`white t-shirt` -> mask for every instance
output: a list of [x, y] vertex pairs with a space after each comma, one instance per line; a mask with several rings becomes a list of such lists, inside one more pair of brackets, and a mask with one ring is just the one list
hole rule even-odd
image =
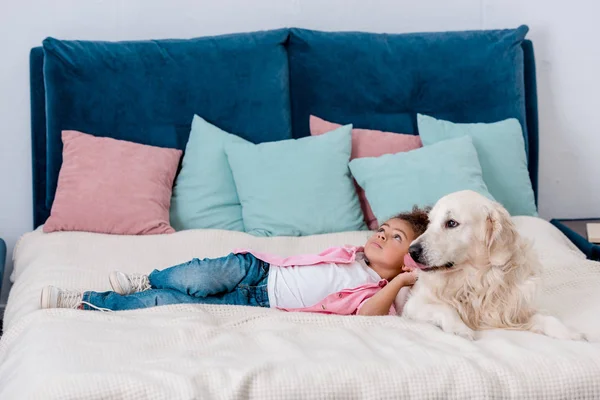
[[381, 279], [374, 270], [367, 266], [365, 262], [357, 257], [357, 261], [350, 264], [323, 263], [314, 265], [281, 267], [271, 264], [268, 279], [268, 294], [271, 307], [294, 308], [310, 307], [332, 294], [342, 290], [354, 288], [367, 283], [378, 283]]

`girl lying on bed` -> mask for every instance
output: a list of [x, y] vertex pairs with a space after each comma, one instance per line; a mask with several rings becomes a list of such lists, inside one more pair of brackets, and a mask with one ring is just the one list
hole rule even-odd
[[425, 231], [428, 223], [427, 213], [415, 207], [412, 212], [400, 214], [383, 223], [367, 241], [364, 247], [337, 247], [328, 249], [317, 255], [301, 255], [284, 258], [272, 255], [245, 250], [232, 253], [224, 257], [213, 259], [197, 259], [162, 270], [155, 270], [148, 275], [131, 274], [115, 271], [108, 277], [114, 291], [100, 293], [91, 291], [81, 292], [61, 289], [51, 286], [45, 287], [41, 292], [41, 308], [69, 308], [108, 311], [126, 310], [181, 303], [219, 304], [272, 307], [288, 311], [303, 311], [347, 315], [377, 315], [396, 314], [394, 302], [401, 288], [413, 285], [417, 278], [417, 273], [403, 264], [411, 242]]

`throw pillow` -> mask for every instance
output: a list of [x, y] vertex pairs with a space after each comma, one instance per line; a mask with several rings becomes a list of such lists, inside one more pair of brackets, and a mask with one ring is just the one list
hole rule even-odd
[[225, 144], [230, 143], [250, 143], [243, 139], [226, 132], [195, 115], [193, 119], [191, 131], [182, 162], [182, 168], [176, 180], [171, 203], [170, 221], [175, 230], [198, 229], [221, 229], [239, 231], [244, 231], [241, 206], [238, 197], [234, 181], [225, 152]]
[[365, 228], [362, 214], [348, 166], [351, 150], [351, 125], [346, 125], [324, 135], [312, 137], [257, 144], [245, 143], [228, 143], [225, 147], [242, 207], [242, 214], [246, 232], [259, 236], [300, 236], [335, 232], [360, 230]]
[[[358, 158], [369, 157], [376, 157], [387, 154], [410, 151], [422, 147], [420, 136], [374, 130], [353, 128], [352, 133], [352, 145], [351, 160]], [[367, 226], [372, 230], [377, 229], [379, 224], [367, 200], [363, 189], [356, 185], [357, 191]], [[310, 116], [310, 127], [311, 135], [320, 135], [340, 127], [342, 125], [329, 122], [315, 116]]]
[[101, 233], [135, 235], [172, 233], [174, 229], [169, 225], [169, 209], [173, 183], [181, 155], [181, 150], [156, 147], [103, 137], [97, 137], [76, 131], [62, 131], [63, 149], [63, 161], [59, 174], [58, 185], [50, 216], [44, 225], [43, 232], [66, 231], [83, 231]]
[[367, 198], [373, 209], [375, 215], [379, 221], [384, 221], [397, 214], [411, 210], [414, 205], [421, 207], [432, 206], [442, 197], [453, 192], [471, 189], [492, 199], [482, 178], [482, 174], [476, 151], [469, 136], [449, 140], [404, 153], [389, 154], [374, 158], [361, 158], [350, 161], [350, 168], [354, 177], [360, 186], [365, 190]]
[[454, 123], [419, 114], [418, 119], [418, 127], [423, 142], [425, 146], [455, 138], [466, 136], [470, 136], [477, 151], [483, 174], [483, 178], [491, 194], [508, 210], [511, 215], [519, 215], [538, 216], [534, 194], [529, 175], [522, 129], [518, 119], [512, 118], [493, 123]]

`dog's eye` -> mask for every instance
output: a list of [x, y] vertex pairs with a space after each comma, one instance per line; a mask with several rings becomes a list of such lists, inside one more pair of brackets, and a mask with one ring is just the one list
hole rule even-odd
[[455, 228], [460, 225], [459, 224], [459, 223], [454, 220], [451, 219], [451, 220], [446, 221], [445, 226], [447, 228], [451, 228], [449, 229]]

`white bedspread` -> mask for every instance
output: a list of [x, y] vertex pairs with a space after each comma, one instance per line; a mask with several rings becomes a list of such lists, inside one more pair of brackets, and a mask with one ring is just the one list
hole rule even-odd
[[[15, 250], [14, 284], [5, 316], [5, 333], [0, 342], [0, 399], [220, 399], [237, 398], [270, 399], [357, 398], [474, 399], [497, 398], [528, 399], [600, 399], [600, 343], [559, 341], [527, 332], [489, 331], [472, 342], [444, 333], [434, 327], [394, 317], [325, 316], [246, 307], [182, 305], [115, 313], [67, 310], [38, 310], [40, 288], [49, 284], [71, 288], [109, 290], [108, 272], [116, 268], [129, 272], [148, 272], [196, 257], [222, 256], [238, 246], [284, 254], [315, 252], [332, 245], [362, 244], [368, 233], [358, 232], [298, 238], [256, 238], [240, 233], [220, 231], [188, 231], [166, 236], [122, 237], [81, 233], [44, 234], [39, 230], [25, 235]], [[539, 218], [514, 218], [522, 235], [533, 238], [545, 268], [542, 306], [575, 328], [600, 337], [600, 263], [589, 262], [554, 227]]]

